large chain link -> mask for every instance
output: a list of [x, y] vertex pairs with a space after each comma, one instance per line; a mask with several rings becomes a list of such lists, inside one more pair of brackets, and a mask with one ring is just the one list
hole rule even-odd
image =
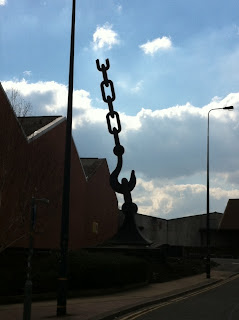
[[[120, 184], [118, 179], [120, 172], [122, 168], [123, 161], [124, 147], [120, 143], [119, 134], [121, 131], [121, 124], [119, 114], [114, 110], [113, 103], [116, 97], [115, 94], [114, 86], [112, 81], [108, 79], [107, 71], [109, 70], [110, 66], [109, 59], [106, 59], [106, 64], [102, 64], [101, 67], [98, 58], [96, 61], [97, 69], [102, 72], [103, 80], [100, 85], [103, 101], [108, 104], [109, 111], [106, 116], [106, 119], [109, 133], [114, 135], [115, 145], [113, 152], [117, 157], [117, 165], [115, 169], [110, 176], [110, 183], [113, 190], [121, 194], [123, 194], [125, 203], [123, 206], [124, 207], [134, 206], [134, 212], [137, 212], [137, 205], [132, 203], [131, 191], [133, 190], [136, 184], [136, 179], [135, 175], [134, 170], [132, 170], [130, 179], [129, 181], [125, 178], [122, 179]], [[116, 118], [117, 127], [112, 127], [111, 123], [111, 119]], [[109, 95], [106, 96], [105, 87], [109, 87], [110, 85], [111, 96]]]

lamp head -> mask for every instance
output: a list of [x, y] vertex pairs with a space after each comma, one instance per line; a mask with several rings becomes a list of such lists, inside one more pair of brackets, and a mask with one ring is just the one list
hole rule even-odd
[[235, 108], [232, 106], [226, 106], [228, 107], [224, 107], [223, 109], [228, 110], [233, 110]]

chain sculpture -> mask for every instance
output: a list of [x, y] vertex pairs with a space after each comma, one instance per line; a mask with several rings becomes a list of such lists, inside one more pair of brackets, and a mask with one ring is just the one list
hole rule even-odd
[[[109, 59], [106, 59], [106, 65], [104, 64], [100, 65], [98, 58], [96, 62], [97, 69], [102, 72], [103, 80], [100, 85], [103, 101], [108, 104], [109, 111], [106, 116], [106, 119], [109, 133], [114, 136], [115, 146], [113, 150], [114, 153], [117, 157], [117, 164], [115, 170], [111, 173], [110, 178], [110, 184], [113, 190], [118, 193], [122, 194], [124, 198], [124, 203], [122, 207], [122, 210], [125, 216], [123, 225], [116, 236], [114, 237], [113, 242], [121, 244], [147, 245], [151, 242], [145, 239], [137, 227], [135, 221], [135, 215], [137, 212], [138, 208], [136, 204], [132, 202], [131, 192], [134, 188], [136, 184], [136, 178], [134, 170], [131, 171], [131, 175], [129, 181], [125, 178], [121, 179], [121, 184], [118, 180], [118, 178], [122, 168], [123, 162], [124, 147], [120, 143], [119, 134], [121, 131], [121, 124], [119, 114], [114, 110], [113, 103], [116, 97], [113, 82], [108, 79], [107, 71], [109, 70], [110, 66]], [[106, 96], [105, 87], [109, 87], [110, 85], [111, 95]], [[112, 126], [110, 120], [116, 118], [117, 128]]]

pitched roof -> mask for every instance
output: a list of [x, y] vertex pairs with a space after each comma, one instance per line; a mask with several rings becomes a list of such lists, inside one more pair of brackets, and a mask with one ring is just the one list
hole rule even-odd
[[[37, 137], [56, 125], [60, 122], [65, 119], [64, 117], [60, 116], [32, 116], [28, 117], [18, 117], [19, 123], [20, 123], [25, 134], [28, 138], [28, 140], [30, 140]], [[101, 165], [105, 159], [91, 158], [80, 158], [84, 171], [85, 175], [88, 181], [94, 174]]]
[[239, 230], [239, 199], [229, 199], [227, 205], [225, 209], [224, 214], [219, 227], [220, 230]]
[[27, 137], [28, 136], [29, 136], [35, 132], [38, 131], [58, 118], [61, 118], [61, 116], [31, 116], [29, 117], [18, 117], [18, 119]]
[[82, 165], [87, 179], [88, 180], [94, 175], [97, 170], [105, 160], [106, 159], [90, 158], [80, 158], [81, 160]]

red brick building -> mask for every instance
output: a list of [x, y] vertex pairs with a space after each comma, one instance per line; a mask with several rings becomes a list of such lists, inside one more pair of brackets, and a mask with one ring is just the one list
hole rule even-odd
[[[59, 248], [60, 242], [60, 233], [62, 198], [65, 137], [66, 119], [62, 116], [17, 118], [0, 83], [0, 247], [12, 246], [17, 247], [28, 247], [28, 241], [31, 197], [50, 199], [49, 205], [39, 202], [37, 206], [36, 229], [34, 240], [34, 248], [51, 249]], [[109, 184], [109, 171], [106, 159], [80, 159], [72, 138], [71, 181], [70, 204], [69, 239], [69, 249], [77, 249], [98, 244], [110, 238], [116, 233], [118, 224], [118, 205], [116, 196]]]

